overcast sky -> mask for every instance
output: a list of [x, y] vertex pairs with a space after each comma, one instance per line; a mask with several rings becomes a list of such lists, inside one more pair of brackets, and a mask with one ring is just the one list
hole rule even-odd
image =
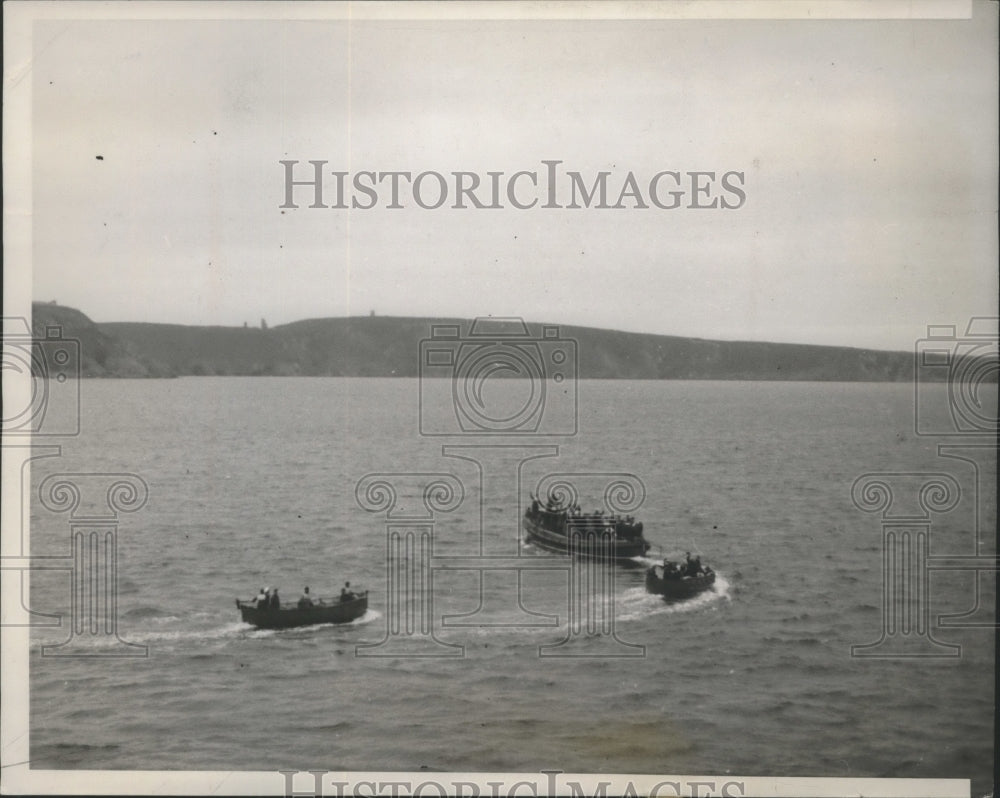
[[[239, 325], [358, 314], [429, 316], [518, 315], [530, 320], [712, 338], [766, 340], [909, 349], [929, 324], [963, 324], [972, 315], [997, 315], [997, 7], [978, 4], [975, 19], [962, 21], [549, 21], [519, 22], [46, 21], [35, 23], [32, 74], [34, 299], [75, 306], [95, 320]], [[592, 179], [603, 169], [617, 188], [629, 170], [642, 181], [663, 170], [743, 171], [746, 203], [737, 210], [657, 209], [385, 209], [310, 209], [284, 210], [283, 159], [327, 159], [329, 171], [540, 171], [545, 158]]]

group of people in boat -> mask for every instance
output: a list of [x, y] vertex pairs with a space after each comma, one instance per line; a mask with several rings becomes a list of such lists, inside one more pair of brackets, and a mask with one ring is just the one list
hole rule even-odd
[[[264, 609], [275, 610], [280, 609], [280, 601], [277, 588], [261, 587], [260, 591], [253, 601], [257, 609]], [[299, 609], [326, 604], [325, 600], [321, 598], [315, 598], [310, 594], [310, 590], [307, 585], [297, 603]], [[349, 580], [340, 591], [340, 602], [353, 600], [358, 597], [355, 592], [351, 590]]]
[[262, 586], [258, 595], [252, 600], [258, 609], [280, 609], [280, 600], [277, 588], [264, 587]]
[[668, 559], [664, 559], [663, 564], [663, 570], [664, 578], [671, 579], [678, 579], [703, 576], [706, 576], [712, 573], [712, 568], [702, 565], [699, 554], [692, 558], [690, 552], [685, 552], [685, 562], [681, 564], [675, 562]]
[[[583, 513], [579, 504], [572, 504], [567, 507], [560, 506], [549, 496], [545, 504], [545, 512], [556, 517], [560, 533], [564, 530], [567, 523], [585, 526], [613, 527], [616, 537], [628, 539], [642, 538], [643, 526], [642, 522], [638, 522], [630, 515], [623, 516], [619, 514], [605, 514], [604, 510], [598, 510], [592, 513]], [[531, 516], [538, 517], [542, 511], [540, 501], [532, 493]]]

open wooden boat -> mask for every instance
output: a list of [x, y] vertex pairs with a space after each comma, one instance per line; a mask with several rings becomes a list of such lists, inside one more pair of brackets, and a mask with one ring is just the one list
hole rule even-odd
[[300, 607], [293, 605], [276, 608], [266, 607], [258, 608], [255, 602], [236, 600], [243, 622], [265, 629], [281, 629], [320, 624], [338, 624], [347, 623], [364, 615], [368, 605], [368, 593], [365, 591], [348, 599], [318, 600], [312, 606]]

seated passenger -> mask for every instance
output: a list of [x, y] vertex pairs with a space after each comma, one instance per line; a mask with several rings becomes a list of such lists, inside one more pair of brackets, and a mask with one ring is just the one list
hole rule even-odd
[[311, 597], [309, 593], [309, 588], [307, 585], [304, 589], [303, 595], [300, 598], [297, 603], [298, 609], [307, 608], [313, 606], [313, 602]]
[[350, 581], [346, 582], [344, 587], [341, 591], [341, 601], [349, 601], [357, 598], [354, 592], [350, 590]]

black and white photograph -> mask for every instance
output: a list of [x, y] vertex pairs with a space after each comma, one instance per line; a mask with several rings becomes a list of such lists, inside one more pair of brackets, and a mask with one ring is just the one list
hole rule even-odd
[[985, 798], [996, 785], [998, 248], [998, 4], [989, 0], [738, 2], [24, 2], [4, 3], [4, 224], [1, 789], [6, 794], [410, 796], [848, 796]]

